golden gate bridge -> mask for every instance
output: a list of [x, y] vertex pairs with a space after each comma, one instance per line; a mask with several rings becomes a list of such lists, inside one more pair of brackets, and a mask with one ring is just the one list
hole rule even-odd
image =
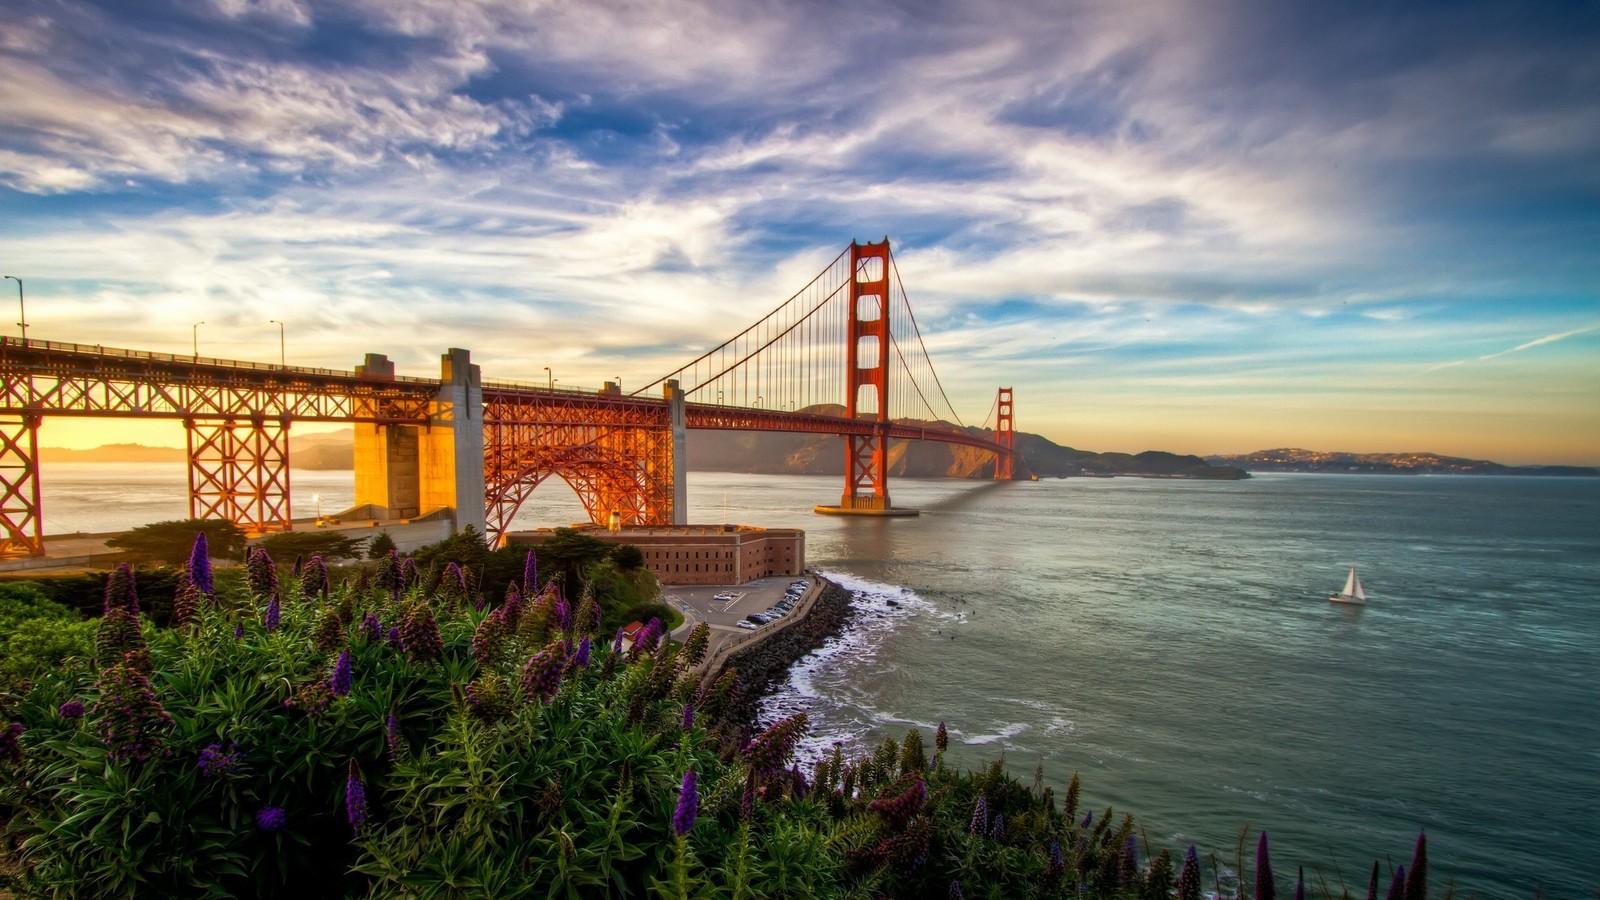
[[802, 289], [742, 332], [681, 367], [625, 395], [614, 381], [597, 392], [484, 379], [465, 349], [448, 350], [438, 379], [398, 376], [386, 356], [371, 353], [351, 372], [2, 337], [0, 349], [0, 557], [44, 555], [37, 432], [45, 416], [176, 419], [186, 426], [190, 517], [225, 518], [255, 532], [291, 530], [288, 432], [293, 422], [355, 422], [356, 503], [400, 519], [448, 508], [458, 530], [470, 524], [498, 541], [522, 503], [546, 479], [559, 476], [571, 486], [593, 522], [605, 525], [684, 525], [686, 512], [686, 432], [691, 429], [799, 432], [842, 436], [846, 446], [845, 484], [838, 505], [817, 506], [819, 513], [895, 515], [888, 488], [892, 441], [937, 441], [990, 451], [997, 480], [1015, 477], [1015, 446], [1011, 387], [997, 389], [993, 427], [965, 427], [952, 407], [928, 354], [886, 240], [851, 244]]

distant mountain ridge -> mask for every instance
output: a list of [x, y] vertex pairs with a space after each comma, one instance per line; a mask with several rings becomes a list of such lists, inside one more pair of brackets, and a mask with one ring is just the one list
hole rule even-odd
[[1209, 462], [1241, 468], [1253, 472], [1305, 472], [1379, 474], [1545, 475], [1550, 476], [1600, 476], [1600, 468], [1575, 466], [1509, 466], [1489, 461], [1447, 456], [1425, 452], [1401, 453], [1358, 453], [1342, 451], [1316, 451], [1297, 448], [1279, 448], [1238, 455], [1211, 455], [1204, 458]]
[[[88, 449], [39, 447], [39, 455], [41, 462], [152, 463], [183, 463], [186, 458], [186, 449], [179, 447], [151, 446], [135, 443], [111, 443]], [[289, 436], [289, 452], [292, 465], [296, 468], [315, 470], [353, 469], [353, 430]]]
[[[845, 465], [844, 439], [835, 436], [756, 431], [690, 431], [688, 441], [689, 469], [771, 474], [843, 475]], [[1018, 431], [1016, 441], [1019, 457], [1016, 471], [1019, 477], [1132, 476], [1231, 480], [1249, 477], [1241, 468], [1215, 466], [1198, 457], [1151, 450], [1137, 454], [1092, 452], [1059, 445], [1039, 435]], [[992, 478], [994, 455], [976, 448], [933, 441], [908, 442], [892, 441], [888, 450], [890, 476], [903, 477]], [[961, 427], [947, 422], [897, 420], [902, 424], [934, 430], [962, 431]], [[838, 405], [816, 405], [803, 410], [821, 415], [844, 416], [844, 408]], [[984, 429], [966, 428], [973, 435], [990, 436]]]

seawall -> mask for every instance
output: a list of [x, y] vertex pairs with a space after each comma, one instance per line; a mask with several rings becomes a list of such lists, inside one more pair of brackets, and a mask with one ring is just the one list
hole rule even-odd
[[852, 613], [851, 592], [832, 581], [817, 576], [821, 586], [807, 608], [796, 610], [796, 615], [762, 638], [741, 645], [722, 657], [709, 659], [705, 672], [706, 683], [713, 681], [731, 667], [739, 672], [739, 686], [731, 697], [725, 716], [729, 722], [753, 722], [757, 702], [778, 682], [786, 676], [791, 665], [841, 632]]

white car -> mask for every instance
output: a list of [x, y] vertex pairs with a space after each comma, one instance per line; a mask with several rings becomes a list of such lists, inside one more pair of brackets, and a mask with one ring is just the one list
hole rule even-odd
[[722, 592], [714, 595], [713, 599], [720, 601], [731, 601], [736, 599], [735, 595], [726, 592]]
[[760, 627], [756, 624], [746, 620], [740, 620], [735, 624], [739, 627], [749, 630], [755, 630]]

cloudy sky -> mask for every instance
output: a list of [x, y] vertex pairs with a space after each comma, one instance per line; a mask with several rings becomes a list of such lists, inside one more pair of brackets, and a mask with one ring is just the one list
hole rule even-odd
[[[887, 236], [939, 371], [964, 419], [981, 421], [998, 384], [1016, 387], [1018, 427], [1088, 450], [1227, 452], [1282, 446], [1368, 451], [1429, 450], [1507, 462], [1600, 463], [1600, 3], [973, 2], [465, 2], [461, 0], [8, 0], [0, 13], [0, 270], [25, 279], [30, 337], [189, 353], [275, 361], [283, 319], [290, 363], [349, 368], [367, 351], [388, 353], [406, 374], [435, 374], [445, 347], [468, 347], [489, 377], [596, 385], [614, 375], [641, 385], [732, 335], [799, 288], [851, 241]], [[75, 425], [47, 419], [44, 444], [99, 443]]]

